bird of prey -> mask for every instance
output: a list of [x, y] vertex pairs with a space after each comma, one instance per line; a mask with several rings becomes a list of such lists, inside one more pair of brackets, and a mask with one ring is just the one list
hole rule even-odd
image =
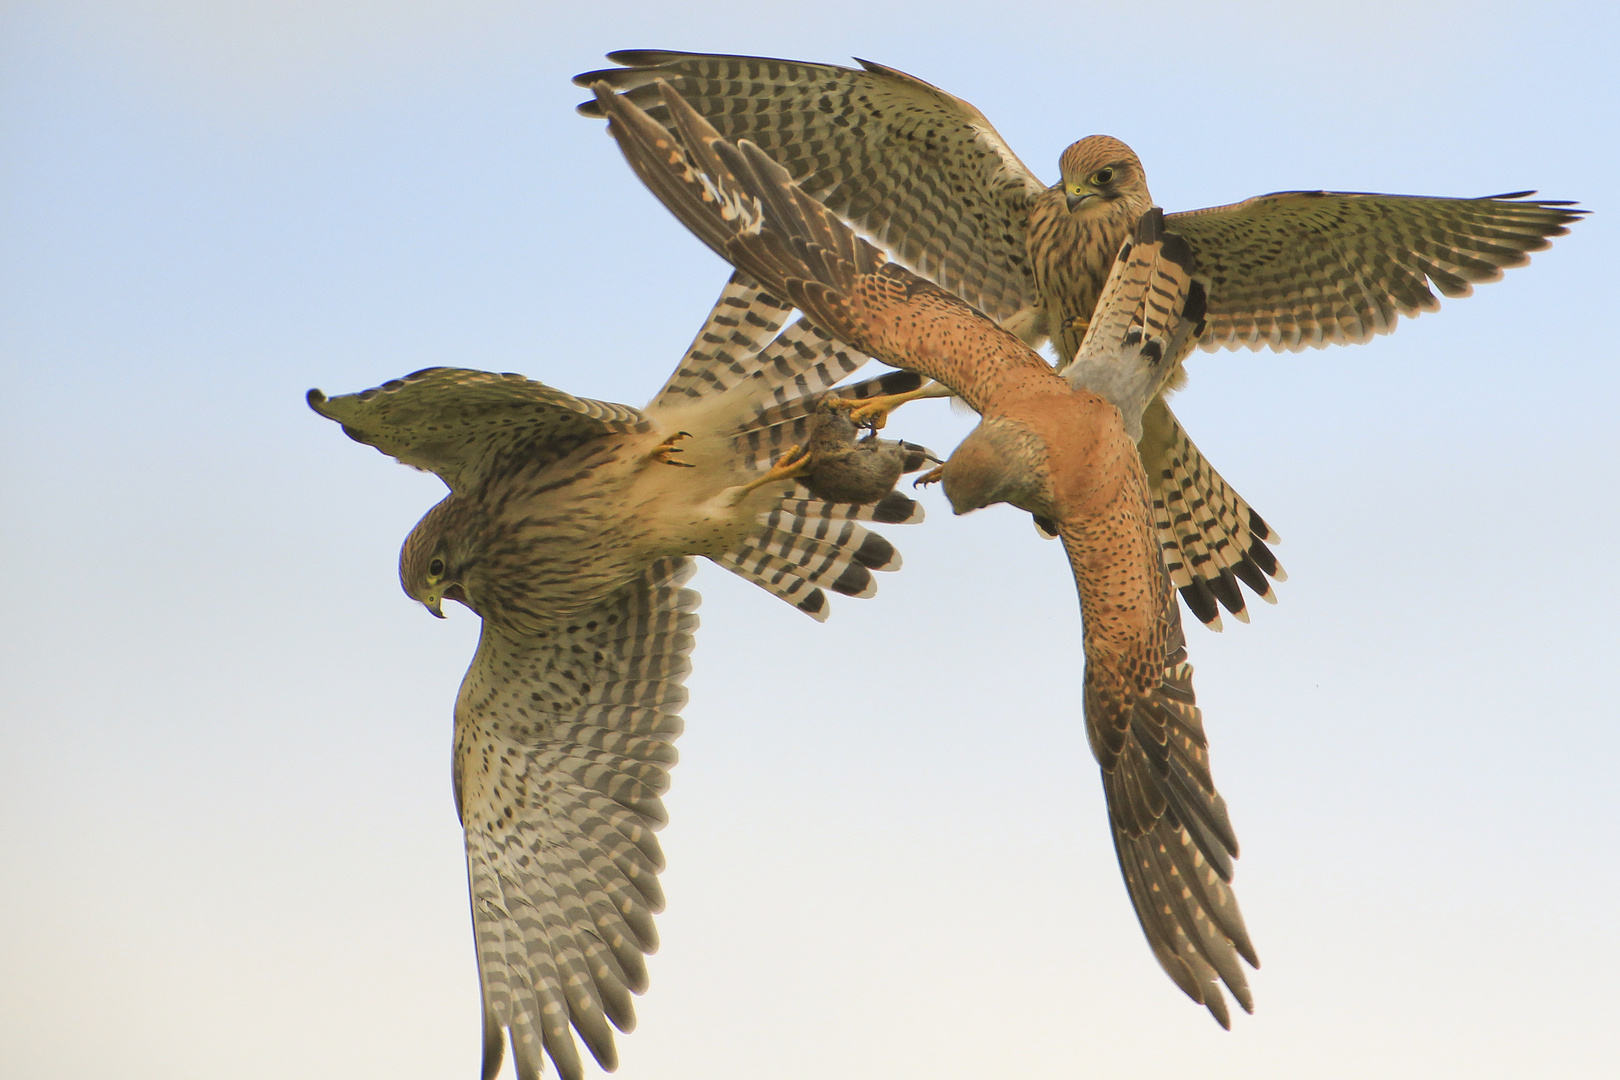
[[[781, 164], [804, 190], [892, 253], [896, 260], [955, 293], [1034, 346], [1050, 338], [1062, 368], [1076, 355], [1117, 250], [1152, 203], [1141, 162], [1125, 143], [1105, 135], [1083, 138], [1062, 152], [1057, 184], [1043, 184], [973, 105], [908, 74], [863, 60], [861, 69], [766, 58], [637, 50], [608, 54], [619, 67], [580, 74], [577, 85], [608, 84], [665, 121], [654, 83], [666, 80], [728, 140], [749, 139]], [[1582, 213], [1565, 203], [1527, 199], [1533, 192], [1465, 199], [1294, 190], [1260, 196], [1237, 204], [1166, 215], [1166, 226], [1187, 242], [1205, 313], [1197, 344], [1208, 350], [1242, 346], [1291, 350], [1362, 341], [1393, 329], [1398, 318], [1439, 307], [1429, 284], [1451, 298], [1524, 262]], [[1139, 449], [1153, 488], [1160, 540], [1189, 609], [1217, 629], [1221, 606], [1246, 622], [1241, 582], [1268, 601], [1275, 600], [1266, 576], [1283, 579], [1267, 545], [1279, 538], [1203, 459], [1163, 400], [1185, 380], [1178, 364], [1146, 407]], [[601, 115], [594, 99], [579, 106], [586, 116]]]
[[[356, 394], [330, 398], [312, 389], [308, 403], [354, 438], [443, 479], [451, 491], [411, 532], [399, 557], [402, 587], [437, 616], [445, 599], [461, 602], [482, 617], [482, 636], [454, 709], [454, 790], [465, 839], [483, 1008], [485, 1080], [498, 1073], [509, 1029], [516, 1072], [524, 1080], [540, 1076], [543, 1051], [568, 1080], [584, 1075], [570, 1025], [605, 1069], [617, 1064], [611, 1024], [626, 1032], [635, 1024], [631, 996], [648, 986], [642, 954], [654, 950], [663, 860], [654, 833], [666, 820], [661, 800], [674, 757], [698, 595], [682, 586], [693, 570], [690, 556], [705, 555], [820, 620], [828, 615], [824, 589], [861, 598], [875, 591], [871, 571], [899, 568], [894, 547], [863, 523], [920, 521], [922, 509], [906, 496], [867, 482], [857, 503], [818, 498], [771, 465], [793, 442], [809, 439], [826, 389], [867, 360], [802, 320], [782, 328], [792, 311], [738, 276], [726, 289], [673, 377], [645, 410], [577, 397], [516, 375], [434, 367]], [[897, 373], [837, 391], [856, 399], [918, 385], [916, 376]], [[819, 467], [813, 452], [805, 473], [813, 482]]]
[[[600, 107], [633, 170], [696, 236], [776, 296], [790, 299], [815, 325], [886, 363], [938, 380], [981, 414], [981, 421], [942, 466], [943, 488], [957, 514], [1005, 501], [1045, 520], [1061, 536], [1080, 599], [1085, 657], [1083, 704], [1089, 742], [1101, 768], [1116, 849], [1130, 898], [1154, 954], [1177, 985], [1227, 1026], [1230, 1018], [1221, 985], [1248, 1011], [1253, 1003], [1240, 960], [1259, 966], [1230, 885], [1237, 845], [1224, 802], [1215, 790], [1173, 590], [1154, 535], [1146, 475], [1118, 409], [1094, 393], [1071, 386], [1030, 348], [957, 297], [893, 263], [807, 194], [756, 145], [727, 143], [667, 85], [660, 92], [672, 133], [629, 99], [597, 86]], [[1146, 323], [1139, 316], [1099, 320], [1098, 329], [1122, 327], [1115, 349], [1164, 353], [1184, 333], [1186, 294]], [[1112, 303], [1135, 313], [1152, 306], [1138, 287], [1115, 289]]]

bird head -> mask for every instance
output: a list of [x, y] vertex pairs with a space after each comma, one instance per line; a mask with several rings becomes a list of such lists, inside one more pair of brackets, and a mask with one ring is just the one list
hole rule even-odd
[[1025, 423], [1008, 417], [994, 417], [983, 421], [963, 440], [943, 466], [942, 475], [943, 488], [955, 514], [959, 515], [1003, 501], [1034, 513], [1048, 513], [1050, 500], [1050, 487], [1044, 467], [1045, 445], [1039, 435]]
[[1088, 213], [1110, 205], [1123, 203], [1135, 216], [1145, 212], [1152, 204], [1140, 162], [1134, 152], [1120, 140], [1108, 136], [1094, 135], [1082, 139], [1068, 147], [1060, 157], [1061, 184], [1069, 211]]
[[456, 600], [470, 607], [463, 585], [467, 561], [464, 546], [457, 541], [460, 531], [455, 526], [458, 517], [453, 494], [433, 507], [408, 535], [400, 554], [400, 577], [402, 586], [407, 595], [421, 603], [436, 617], [443, 618], [442, 603], [444, 599]]

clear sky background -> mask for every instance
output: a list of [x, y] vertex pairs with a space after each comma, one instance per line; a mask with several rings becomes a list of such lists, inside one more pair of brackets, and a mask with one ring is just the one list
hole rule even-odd
[[[665, 834], [669, 911], [619, 1075], [644, 1078], [1492, 1077], [1611, 1075], [1620, 1046], [1615, 670], [1616, 425], [1617, 19], [1612, 4], [1402, 3], [715, 4], [152, 0], [11, 2], [0, 8], [0, 869], [0, 1075], [23, 1078], [473, 1077], [479, 1045], [476, 976], [449, 775], [451, 706], [477, 631], [466, 610], [438, 623], [398, 590], [396, 549], [443, 487], [347, 439], [303, 405], [307, 387], [347, 393], [435, 363], [521, 372], [577, 393], [639, 405], [663, 382], [708, 308], [726, 270], [644, 192], [567, 79], [618, 47], [663, 47], [889, 63], [975, 102], [1043, 178], [1073, 138], [1111, 132], [1140, 152], [1158, 203], [1180, 210], [1301, 186], [1470, 196], [1532, 187], [1597, 211], [1531, 265], [1368, 346], [1295, 355], [1198, 354], [1176, 409], [1212, 462], [1282, 534], [1280, 603], [1219, 634], [1188, 628], [1216, 772], [1244, 846], [1235, 884], [1264, 966], [1253, 978], [1259, 1011], [1225, 1034], [1157, 970], [1120, 884], [1081, 722], [1078, 608], [1060, 551], [1006, 507], [955, 520], [933, 490], [924, 526], [888, 529], [907, 565], [821, 626], [712, 565], [699, 571], [703, 621]], [[948, 452], [972, 419], [936, 402], [902, 411], [894, 430]]]

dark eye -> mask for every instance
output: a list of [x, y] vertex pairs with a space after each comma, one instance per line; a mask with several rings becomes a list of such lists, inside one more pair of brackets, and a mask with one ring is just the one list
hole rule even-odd
[[439, 558], [434, 558], [430, 561], [428, 569], [431, 577], [442, 577], [445, 571], [445, 564], [443, 560]]
[[1105, 185], [1111, 182], [1114, 176], [1114, 171], [1112, 167], [1101, 169], [1094, 173], [1091, 179], [1092, 183], [1098, 185]]

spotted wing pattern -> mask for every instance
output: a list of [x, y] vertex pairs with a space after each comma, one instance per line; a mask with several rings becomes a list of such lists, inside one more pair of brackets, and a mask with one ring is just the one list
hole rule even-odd
[[1116, 851], [1132, 904], [1152, 951], [1172, 980], [1226, 1028], [1231, 1022], [1221, 982], [1247, 1012], [1254, 1005], [1239, 959], [1259, 965], [1230, 884], [1239, 844], [1209, 770], [1206, 741], [1195, 699], [1176, 600], [1151, 529], [1146, 480], [1128, 436], [1116, 422], [1113, 455], [1119, 467], [1093, 476], [1100, 496], [1084, 514], [1070, 514], [1056, 521], [1079, 594], [1084, 632], [1084, 714], [1089, 744], [1100, 767]]
[[681, 587], [693, 570], [687, 559], [661, 560], [594, 610], [519, 637], [488, 622], [456, 703], [455, 794], [465, 830], [474, 925], [483, 994], [485, 1038], [484, 1079], [491, 1080], [500, 1068], [503, 1028], [509, 1028], [519, 1080], [540, 1077], [542, 1049], [566, 1080], [584, 1076], [570, 1025], [604, 1068], [616, 1067], [611, 1024], [626, 1032], [635, 1025], [631, 995], [647, 988], [644, 955], [658, 945], [652, 918], [664, 905], [656, 877], [664, 861], [654, 833], [666, 820], [661, 800], [676, 755], [672, 743], [679, 734], [698, 595]]
[[[974, 106], [906, 73], [862, 60], [862, 70], [766, 58], [653, 51], [621, 51], [607, 57], [622, 67], [584, 73], [573, 80], [582, 87], [601, 82], [627, 95], [659, 122], [670, 122], [655, 84], [660, 78], [673, 87], [728, 140], [747, 139], [768, 152], [808, 194], [855, 225], [901, 261], [1017, 331], [1036, 320], [1038, 299], [1024, 241], [1031, 200], [1046, 188]], [[604, 115], [594, 99], [579, 106], [586, 116]]]
[[[782, 305], [741, 272], [734, 273], [673, 376], [648, 407], [650, 414], [727, 394], [742, 395], [749, 404], [740, 425], [728, 434], [746, 469], [762, 474], [781, 456], [809, 439], [811, 417], [833, 386], [869, 360], [803, 319], [786, 323], [794, 308]], [[870, 504], [838, 503], [813, 497], [803, 485], [784, 480], [782, 497], [759, 517], [760, 530], [715, 561], [821, 622], [831, 613], [824, 589], [861, 599], [876, 594], [874, 572], [900, 569], [900, 557], [888, 540], [864, 527], [861, 522], [900, 524], [923, 520], [923, 507], [897, 490]], [[903, 372], [837, 388], [838, 396], [860, 398], [912, 388], [919, 380]]]
[[585, 440], [605, 434], [647, 430], [646, 415], [630, 407], [573, 396], [520, 375], [440, 367], [425, 369], [358, 393], [328, 398], [318, 390], [310, 390], [306, 399], [315, 411], [341, 424], [347, 435], [416, 468], [437, 473], [455, 493], [465, 492], [497, 462], [521, 453], [536, 459], [563, 455]]
[[1567, 202], [1528, 199], [1529, 191], [1475, 199], [1437, 198], [1383, 194], [1297, 191], [1264, 195], [1236, 204], [1168, 215], [1165, 224], [1186, 239], [1195, 254], [1199, 276], [1208, 289], [1207, 325], [1200, 345], [1207, 349], [1243, 347], [1295, 350], [1341, 343], [1356, 343], [1393, 330], [1399, 315], [1413, 316], [1440, 307], [1430, 285], [1449, 298], [1470, 295], [1473, 284], [1498, 280], [1505, 268], [1520, 266], [1584, 213]]

